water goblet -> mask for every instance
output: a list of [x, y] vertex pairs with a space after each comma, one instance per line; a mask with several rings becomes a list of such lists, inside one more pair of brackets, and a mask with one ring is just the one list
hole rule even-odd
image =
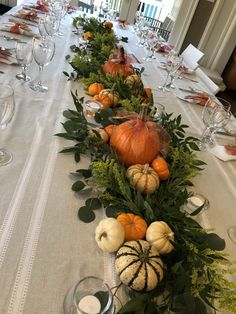
[[29, 84], [30, 88], [35, 91], [43, 92], [47, 92], [48, 91], [48, 87], [42, 83], [42, 73], [45, 66], [49, 64], [52, 59], [54, 55], [55, 49], [55, 44], [51, 37], [48, 37], [44, 38], [34, 38], [33, 41], [33, 56], [35, 60], [39, 67], [39, 78]]
[[[14, 114], [15, 105], [14, 98], [14, 92], [10, 85], [0, 85], [0, 130], [5, 128], [7, 125], [11, 120]], [[2, 148], [0, 148], [0, 166], [3, 166], [11, 162], [12, 158], [12, 154], [6, 150]]]
[[32, 43], [22, 42], [21, 43], [20, 41], [16, 43], [16, 57], [21, 66], [22, 70], [22, 72], [18, 74], [16, 74], [16, 78], [25, 82], [30, 81], [31, 79], [31, 77], [25, 73], [28, 67], [31, 63], [33, 58], [32, 51]]
[[59, 20], [57, 16], [55, 14], [51, 13], [49, 14], [47, 14], [44, 19], [44, 25], [47, 35], [53, 37], [57, 32], [59, 28]]
[[213, 137], [213, 135], [218, 129], [223, 128], [224, 128], [229, 121], [231, 114], [230, 110], [231, 106], [229, 102], [223, 99], [214, 97], [209, 97], [205, 104], [202, 114], [202, 118], [203, 122], [205, 125], [205, 127], [200, 138], [200, 143], [199, 147], [202, 151], [206, 150], [207, 145], [212, 146], [215, 144]]
[[[164, 91], [168, 91], [170, 90], [170, 86], [172, 83], [172, 81], [171, 76], [180, 68], [182, 61], [182, 56], [178, 56], [178, 55], [174, 50], [170, 51], [167, 57], [166, 56], [165, 68], [168, 73], [165, 81], [163, 85], [157, 87], [161, 90]], [[170, 79], [170, 83], [169, 81]]]

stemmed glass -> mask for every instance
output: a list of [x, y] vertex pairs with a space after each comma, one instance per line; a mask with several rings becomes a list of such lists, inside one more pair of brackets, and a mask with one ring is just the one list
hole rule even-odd
[[53, 36], [56, 34], [59, 28], [59, 20], [57, 16], [55, 14], [51, 13], [47, 15], [46, 15], [44, 19], [44, 26], [47, 34], [52, 37]]
[[31, 63], [33, 58], [32, 51], [32, 43], [21, 42], [17, 42], [16, 45], [16, 57], [22, 68], [22, 72], [18, 74], [16, 74], [16, 78], [20, 80], [22, 80], [26, 82], [31, 80], [31, 77], [25, 74], [28, 67]]
[[39, 67], [39, 76], [37, 80], [30, 83], [29, 85], [32, 90], [42, 92], [46, 92], [48, 91], [48, 87], [42, 83], [42, 79], [41, 78], [44, 67], [45, 66], [49, 64], [52, 59], [54, 55], [55, 49], [55, 44], [51, 37], [48, 37], [44, 38], [34, 38], [33, 41], [33, 56], [35, 60]]
[[147, 52], [146, 57], [143, 58], [143, 60], [148, 61], [152, 61], [150, 60], [154, 59], [154, 49], [158, 43], [159, 42], [159, 38], [158, 37], [154, 32], [149, 30], [146, 35], [145, 38], [146, 38]]
[[[0, 130], [5, 128], [7, 125], [11, 120], [14, 114], [15, 105], [14, 98], [14, 92], [10, 85], [0, 85]], [[3, 166], [11, 162], [12, 158], [12, 154], [6, 150], [2, 148], [0, 148], [0, 166]]]
[[[174, 73], [180, 68], [182, 61], [182, 56], [178, 56], [176, 52], [171, 50], [166, 58], [165, 68], [168, 73], [165, 81], [163, 85], [162, 85], [157, 88], [163, 91], [169, 91], [170, 86], [172, 83], [174, 77]], [[170, 79], [170, 83], [169, 81]]]
[[202, 118], [203, 122], [205, 125], [205, 127], [202, 134], [200, 138], [200, 145], [199, 145], [201, 150], [206, 150], [206, 145], [213, 146], [215, 142], [212, 135], [220, 128], [224, 128], [230, 119], [231, 115], [230, 109], [231, 107], [230, 103], [224, 99], [213, 97], [209, 97], [205, 104], [202, 114]]

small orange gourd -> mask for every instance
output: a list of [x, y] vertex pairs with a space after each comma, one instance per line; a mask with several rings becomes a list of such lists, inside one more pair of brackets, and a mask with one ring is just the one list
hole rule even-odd
[[104, 85], [100, 83], [91, 83], [93, 84], [89, 85], [88, 89], [88, 93], [90, 96], [94, 96], [99, 94], [104, 88]]
[[113, 106], [117, 104], [119, 100], [118, 95], [111, 89], [103, 89], [99, 94], [99, 100], [102, 104], [104, 109], [109, 108]]
[[135, 215], [131, 213], [121, 213], [117, 218], [118, 221], [123, 225], [125, 232], [125, 241], [138, 240], [144, 239], [146, 234], [147, 226], [148, 228], [146, 221], [139, 216]]
[[164, 158], [160, 156], [158, 156], [153, 160], [152, 165], [152, 167], [156, 172], [161, 180], [165, 180], [169, 177], [170, 173], [167, 162], [166, 162]]

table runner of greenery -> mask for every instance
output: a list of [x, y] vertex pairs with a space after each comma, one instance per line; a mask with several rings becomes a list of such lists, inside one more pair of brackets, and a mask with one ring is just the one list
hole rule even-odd
[[[178, 313], [207, 313], [206, 304], [214, 309], [225, 309], [236, 314], [236, 285], [225, 278], [225, 274], [233, 274], [232, 263], [226, 259], [226, 255], [223, 251], [225, 246], [224, 240], [209, 230], [204, 229], [192, 218], [204, 208], [200, 207], [191, 214], [184, 211], [184, 205], [192, 193], [187, 189], [193, 185], [191, 179], [204, 169], [205, 163], [198, 159], [196, 154], [198, 139], [186, 135], [187, 125], [182, 124], [180, 115], [176, 117], [172, 114], [165, 114], [160, 123], [170, 136], [169, 150], [165, 155], [170, 171], [170, 177], [166, 180], [160, 182], [159, 189], [154, 193], [146, 195], [139, 192], [127, 178], [125, 166], [120, 162], [108, 143], [101, 143], [101, 137], [97, 129], [87, 121], [83, 109], [83, 99], [72, 93], [75, 110], [68, 109], [63, 114], [66, 120], [63, 124], [65, 132], [56, 135], [74, 141], [75, 145], [67, 147], [61, 152], [73, 152], [76, 162], [80, 161], [81, 153], [91, 156], [91, 163], [87, 169], [78, 169], [75, 174], [78, 178], [71, 188], [78, 193], [88, 193], [88, 199], [78, 212], [78, 217], [85, 222], [89, 222], [95, 219], [95, 210], [104, 207], [108, 217], [115, 217], [122, 212], [138, 215], [145, 219], [148, 224], [154, 221], [165, 221], [174, 232], [175, 238], [173, 243], [174, 249], [170, 253], [161, 256], [165, 266], [164, 277], [160, 284], [153, 290], [149, 292], [136, 292], [127, 288], [130, 300], [119, 309], [119, 313], [166, 313], [170, 311]], [[111, 124], [118, 125], [135, 116], [135, 112], [139, 112], [143, 101], [149, 104], [149, 119], [152, 115], [152, 99], [143, 86], [142, 82], [129, 85], [123, 74], [113, 75], [104, 73], [101, 68], [111, 54], [118, 46], [118, 40], [110, 26], [94, 18], [74, 18], [74, 25], [82, 25], [88, 39], [88, 45], [86, 50], [72, 45], [73, 56], [66, 56], [74, 71], [70, 74], [64, 73], [70, 79], [79, 79], [84, 85], [86, 90], [92, 83], [102, 83], [106, 89], [110, 89], [118, 94], [119, 101], [117, 106], [104, 109], [95, 115], [95, 120], [104, 127]], [[157, 301], [157, 296], [165, 296], [161, 300]], [[141, 75], [138, 68], [135, 73]]]

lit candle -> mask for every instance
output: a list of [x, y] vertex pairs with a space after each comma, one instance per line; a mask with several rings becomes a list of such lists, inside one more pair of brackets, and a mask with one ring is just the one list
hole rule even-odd
[[[84, 297], [83, 297], [80, 301], [78, 305], [78, 310], [80, 310], [84, 313], [89, 314], [96, 314], [100, 313], [101, 309], [101, 304], [98, 298], [92, 295], [88, 295]], [[81, 314], [81, 312], [79, 311], [77, 312]]]

